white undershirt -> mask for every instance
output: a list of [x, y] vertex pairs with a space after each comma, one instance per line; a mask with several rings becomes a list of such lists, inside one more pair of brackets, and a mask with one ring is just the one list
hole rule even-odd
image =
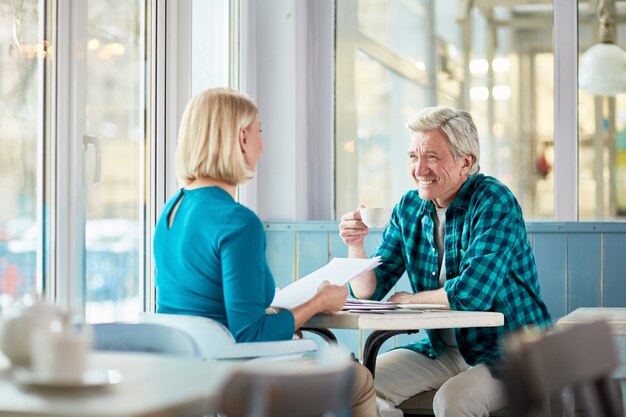
[[[445, 240], [445, 222], [446, 224], [445, 216], [446, 208], [436, 208], [435, 231], [435, 241], [438, 251], [438, 263], [440, 272], [439, 277], [439, 288], [442, 288], [446, 280], [445, 255], [445, 248], [444, 244]], [[458, 346], [457, 345], [453, 329], [443, 329], [437, 331], [442, 340], [449, 346], [454, 347]]]

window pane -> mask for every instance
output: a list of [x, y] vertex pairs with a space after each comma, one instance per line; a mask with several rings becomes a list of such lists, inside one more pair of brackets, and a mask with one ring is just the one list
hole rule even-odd
[[408, 0], [404, 2], [337, 0], [336, 129], [336, 217], [356, 208], [358, 204], [392, 206], [403, 192], [414, 187], [409, 177], [406, 152], [410, 140], [404, 125], [410, 116], [426, 106], [442, 105], [472, 111], [481, 139], [481, 172], [495, 176], [510, 187], [522, 205], [526, 217], [553, 218], [553, 87], [552, 4], [473, 7], [468, 14], [465, 9], [467, 2], [456, 0]]
[[[587, 85], [584, 80], [588, 77], [595, 79], [601, 70], [599, 79], [603, 85], [608, 82], [607, 62], [603, 62], [597, 67], [584, 65], [595, 61], [593, 55], [587, 55], [591, 47], [599, 43], [601, 35], [598, 28], [599, 17], [594, 7], [585, 1], [579, 1], [579, 48], [581, 57], [579, 63], [579, 184], [579, 210], [581, 219], [613, 219], [626, 217], [626, 98], [622, 91], [607, 92], [603, 93], [595, 90], [593, 85]], [[621, 55], [626, 45], [626, 4], [616, 1], [613, 16], [615, 33], [605, 33], [614, 44], [622, 49]], [[626, 77], [622, 66], [622, 78]]]
[[192, 97], [209, 88], [229, 86], [229, 0], [193, 0], [192, 7], [192, 31], [191, 35], [192, 45], [191, 63]]
[[101, 177], [98, 185], [92, 183], [96, 170], [95, 148], [89, 147], [85, 153], [85, 179], [87, 186], [86, 262], [87, 296], [86, 316], [88, 321], [101, 321], [133, 319], [142, 308], [140, 266], [143, 261], [143, 225], [141, 221], [145, 203], [143, 169], [146, 129], [145, 75], [146, 71], [146, 15], [144, 2], [140, 0], [118, 0], [105, 2], [92, 0], [87, 3], [87, 35], [85, 99], [85, 134], [99, 139], [101, 149]]
[[38, 259], [42, 259], [41, 244], [37, 237], [43, 235], [43, 223], [41, 219], [42, 205], [38, 184], [43, 162], [39, 151], [43, 140], [39, 129], [43, 124], [43, 93], [40, 81], [43, 77], [43, 60], [46, 54], [41, 37], [42, 8], [38, 0], [24, 0], [20, 2], [1, 0], [0, 5], [0, 238], [0, 308], [12, 298], [33, 292], [37, 288], [41, 272], [37, 267]]

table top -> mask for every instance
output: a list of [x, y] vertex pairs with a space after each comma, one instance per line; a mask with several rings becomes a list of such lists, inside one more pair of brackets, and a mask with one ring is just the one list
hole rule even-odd
[[316, 315], [306, 322], [305, 327], [336, 329], [381, 330], [437, 329], [472, 327], [495, 327], [504, 325], [504, 317], [502, 313], [493, 312], [460, 311], [444, 310], [431, 310], [427, 311], [415, 311], [398, 313], [388, 312], [383, 314], [377, 313], [340, 312], [334, 315]]
[[198, 416], [216, 413], [218, 396], [223, 385], [234, 369], [241, 365], [230, 362], [204, 361], [197, 359], [143, 353], [97, 352], [90, 355], [90, 369], [116, 369], [121, 373], [122, 379], [119, 383], [103, 387], [85, 388], [33, 388], [21, 385], [15, 381], [11, 370], [6, 367], [0, 370], [0, 416], [58, 416], [141, 417], [148, 416], [153, 417], [177, 415], [184, 416]]
[[597, 307], [593, 308], [579, 308], [568, 314], [557, 321], [557, 326], [565, 326], [593, 320], [602, 319], [607, 320], [612, 330], [613, 334], [622, 336], [626, 336], [626, 308]]

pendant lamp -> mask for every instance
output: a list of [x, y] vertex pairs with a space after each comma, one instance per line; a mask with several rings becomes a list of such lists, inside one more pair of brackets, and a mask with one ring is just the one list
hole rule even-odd
[[598, 0], [597, 12], [599, 23], [599, 34], [600, 42], [587, 50], [581, 58], [579, 69], [579, 87], [595, 96], [613, 96], [626, 90], [626, 56], [621, 48], [615, 44], [615, 28], [614, 24], [615, 8], [614, 0]]

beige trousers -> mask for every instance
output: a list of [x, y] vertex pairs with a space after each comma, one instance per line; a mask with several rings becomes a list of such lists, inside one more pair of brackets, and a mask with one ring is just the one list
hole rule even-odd
[[375, 383], [379, 413], [381, 417], [402, 417], [402, 412], [395, 407], [410, 397], [421, 392], [438, 389], [433, 402], [434, 414], [438, 417], [488, 417], [490, 411], [498, 410], [506, 405], [504, 386], [500, 380], [493, 378], [486, 365], [470, 366], [464, 361], [457, 348], [448, 348], [437, 360], [433, 360], [422, 354], [406, 349], [397, 349], [379, 356], [377, 360]]
[[371, 374], [367, 368], [355, 362], [355, 380], [352, 393], [351, 404], [351, 409], [352, 417], [376, 417], [377, 413], [376, 398], [373, 379]]

